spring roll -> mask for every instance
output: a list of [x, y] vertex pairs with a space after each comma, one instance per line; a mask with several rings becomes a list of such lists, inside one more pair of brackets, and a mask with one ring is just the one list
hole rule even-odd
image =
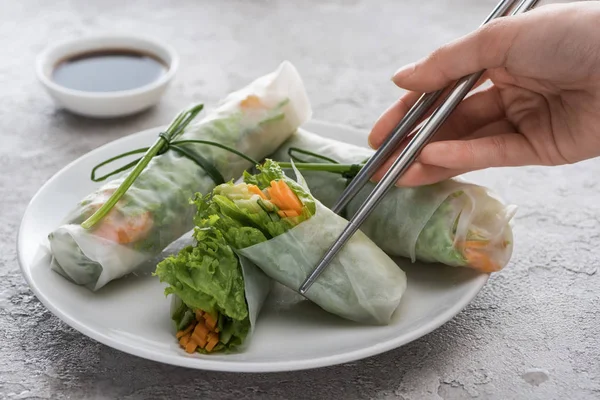
[[[389, 255], [405, 257], [426, 262], [437, 262], [452, 266], [472, 268], [486, 273], [498, 271], [505, 267], [512, 255], [513, 243], [512, 230], [509, 223], [515, 212], [516, 207], [504, 205], [489, 189], [457, 179], [452, 179], [437, 184], [414, 188], [393, 188], [361, 226], [361, 230]], [[327, 157], [342, 164], [362, 164], [373, 154], [372, 150], [333, 140], [299, 129], [271, 158], [280, 161], [289, 161], [289, 148], [299, 148]], [[347, 185], [347, 179], [340, 174], [318, 171], [302, 171], [308, 186], [315, 197], [329, 207], [334, 204]], [[375, 186], [369, 182], [346, 208], [344, 216], [351, 218]], [[309, 155], [298, 154], [306, 162], [327, 162]]]
[[[101, 207], [124, 180], [128, 172], [104, 185], [83, 199], [69, 214], [62, 225], [49, 234], [49, 242], [53, 269], [77, 284], [96, 290], [113, 280], [135, 271], [141, 264], [157, 255], [168, 245], [193, 228], [194, 207], [189, 202], [197, 191], [207, 193], [216, 186], [210, 174], [194, 162], [174, 151], [168, 151], [154, 158], [108, 215], [88, 231], [79, 225]], [[302, 80], [292, 64], [284, 62], [277, 70], [256, 80], [246, 87], [227, 96], [216, 109], [200, 120], [189, 125], [178, 140], [198, 139], [219, 142], [257, 159], [261, 159], [274, 151], [312, 114]], [[240, 176], [252, 163], [226, 150], [211, 145], [185, 144], [187, 150], [202, 158], [220, 172], [226, 181]]]
[[[217, 186], [212, 193], [204, 197], [197, 197], [198, 211], [196, 222], [199, 227], [206, 225], [215, 226], [221, 230], [229, 244], [241, 255], [251, 260], [271, 278], [293, 290], [297, 290], [325, 252], [348, 222], [325, 207], [313, 197], [305, 186], [299, 173], [297, 182], [285, 176], [277, 163], [268, 160], [259, 168], [260, 172], [256, 176], [245, 172], [244, 183], [235, 184], [229, 183]], [[347, 319], [367, 324], [387, 324], [398, 306], [406, 287], [406, 275], [394, 261], [361, 232], [357, 232], [325, 271], [306, 293], [306, 297], [325, 310]]]
[[195, 245], [183, 248], [177, 255], [166, 258], [157, 265], [156, 274], [162, 282], [168, 283], [164, 293], [171, 296], [171, 316], [174, 323], [176, 332], [175, 336], [181, 347], [188, 353], [203, 353], [226, 352], [243, 350], [247, 346], [261, 308], [272, 286], [272, 281], [248, 259], [237, 255], [227, 243], [220, 231], [207, 225], [201, 229], [196, 229], [194, 233]]

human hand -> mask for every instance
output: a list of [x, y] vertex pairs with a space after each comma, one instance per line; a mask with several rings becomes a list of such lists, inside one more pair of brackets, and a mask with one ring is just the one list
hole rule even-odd
[[[468, 35], [444, 46], [420, 61], [400, 69], [393, 77], [394, 84], [410, 91], [387, 110], [375, 124], [369, 137], [369, 144], [377, 149], [423, 92], [431, 92], [445, 87], [459, 78], [486, 69], [485, 78], [491, 81], [491, 87], [477, 91], [462, 101], [398, 183], [401, 187], [429, 184], [471, 171], [492, 167], [534, 165], [557, 165], [573, 163], [600, 155], [600, 3], [594, 1], [555, 5], [548, 5], [518, 16], [497, 19]], [[399, 149], [373, 178], [378, 181], [398, 155]]]

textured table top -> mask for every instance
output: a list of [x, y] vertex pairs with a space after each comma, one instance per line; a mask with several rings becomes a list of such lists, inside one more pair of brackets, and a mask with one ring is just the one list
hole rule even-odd
[[[26, 205], [38, 188], [64, 165], [100, 145], [127, 134], [168, 122], [177, 110], [193, 101], [212, 103], [230, 91], [275, 68], [285, 58], [293, 62], [304, 77], [318, 119], [343, 123], [368, 130], [377, 117], [401, 92], [388, 80], [397, 67], [476, 27], [493, 6], [496, 0], [410, 0], [210, 1], [124, 1], [120, 0], [66, 1], [0, 1], [0, 399], [107, 399], [210, 398], [214, 399], [285, 398], [461, 399], [466, 398], [509, 399], [600, 398], [600, 167], [600, 159], [566, 167], [490, 170], [473, 175], [475, 180], [493, 188], [520, 209], [515, 219], [516, 248], [513, 260], [504, 271], [493, 276], [481, 293], [462, 313], [436, 331], [397, 350], [361, 361], [314, 371], [252, 375], [205, 372], [166, 366], [122, 353], [90, 340], [59, 321], [38, 302], [20, 274], [15, 247], [16, 232]], [[154, 34], [171, 43], [180, 53], [182, 64], [175, 82], [160, 105], [146, 113], [122, 120], [98, 121], [76, 117], [57, 109], [34, 78], [34, 56], [52, 41], [105, 31]]]

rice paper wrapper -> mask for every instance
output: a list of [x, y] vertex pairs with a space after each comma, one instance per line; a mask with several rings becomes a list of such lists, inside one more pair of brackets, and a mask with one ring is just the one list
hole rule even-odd
[[243, 345], [238, 349], [246, 349], [249, 343], [249, 339], [252, 335], [254, 331], [256, 323], [265, 301], [273, 287], [273, 281], [260, 269], [250, 260], [244, 256], [238, 255], [244, 278], [245, 293], [251, 327], [247, 337]]
[[[142, 264], [158, 254], [171, 243], [193, 228], [195, 208], [189, 201], [196, 192], [209, 193], [216, 185], [207, 173], [194, 162], [174, 151], [168, 151], [153, 159], [107, 216], [89, 231], [81, 228], [80, 224], [105, 202], [127, 176], [127, 172], [107, 183], [83, 199], [68, 215], [61, 226], [49, 234], [49, 247], [52, 254], [52, 269], [77, 284], [96, 290], [113, 280], [136, 271]], [[203, 139], [223, 143], [255, 159], [261, 159], [275, 151], [312, 113], [301, 77], [291, 63], [285, 61], [277, 70], [256, 80], [246, 87], [227, 96], [218, 107], [202, 119], [189, 125], [177, 140]], [[236, 179], [252, 164], [229, 151], [214, 146], [190, 144], [184, 146], [212, 163], [226, 180]]]
[[[273, 287], [273, 281], [265, 275], [263, 271], [257, 267], [254, 263], [244, 256], [238, 255], [239, 261], [244, 279], [245, 295], [249, 315], [250, 329], [242, 345], [236, 348], [235, 351], [243, 351], [249, 347], [253, 333], [255, 329], [256, 323], [266, 299]], [[171, 316], [177, 311], [182, 301], [177, 295], [171, 295], [170, 312]], [[174, 322], [174, 332], [176, 332], [176, 327]]]
[[[496, 270], [504, 267], [510, 259], [514, 245], [510, 223], [517, 207], [505, 205], [490, 189], [455, 178], [432, 185], [410, 188], [395, 188], [390, 191], [361, 226], [361, 230], [388, 254], [428, 262], [439, 262], [453, 266], [473, 267], [470, 263], [483, 253], [493, 261]], [[296, 133], [271, 156], [275, 161], [289, 161], [288, 150], [293, 147], [308, 150], [346, 164], [361, 163], [373, 155], [372, 150], [341, 142], [298, 129]], [[313, 195], [328, 207], [333, 206], [347, 185], [347, 180], [338, 174], [316, 171], [303, 171], [304, 177]], [[374, 183], [368, 183], [347, 206], [345, 216], [351, 218], [374, 188]], [[471, 253], [466, 244], [471, 240], [488, 241], [487, 245]], [[311, 156], [301, 155], [304, 160], [311, 162], [324, 162]]]
[[[362, 323], [375, 324], [388, 324], [401, 299], [407, 284], [406, 275], [395, 262], [359, 230], [348, 242], [328, 267], [319, 277], [304, 296], [327, 311], [347, 319]], [[255, 262], [269, 277], [293, 290], [297, 291], [331, 245], [347, 225], [347, 221], [316, 201], [316, 211], [313, 216], [285, 233], [267, 241], [238, 251], [240, 254]], [[304, 178], [297, 172], [299, 184], [304, 185]]]
[[[134, 250], [126, 246], [119, 245], [90, 233], [79, 225], [71, 224], [62, 226], [53, 232], [51, 242], [53, 255], [50, 267], [64, 277], [75, 282], [90, 282], [89, 288], [95, 290], [105, 285], [111, 280], [131, 272], [149, 258], [146, 253]], [[72, 267], [75, 262], [76, 267]]]

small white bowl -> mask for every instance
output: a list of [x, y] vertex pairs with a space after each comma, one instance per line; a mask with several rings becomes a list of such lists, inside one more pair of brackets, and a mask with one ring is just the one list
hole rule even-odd
[[[130, 115], [156, 105], [172, 80], [179, 65], [179, 57], [171, 47], [153, 39], [143, 37], [124, 35], [102, 35], [67, 41], [50, 46], [37, 57], [36, 70], [39, 79], [53, 99], [61, 106], [73, 113], [89, 117], [108, 118]], [[135, 89], [110, 92], [89, 92], [71, 89], [61, 86], [52, 80], [52, 73], [57, 64], [64, 59], [87, 52], [98, 51], [105, 49], [124, 49], [147, 53], [155, 56], [166, 63], [168, 69], [161, 77], [149, 84]]]

